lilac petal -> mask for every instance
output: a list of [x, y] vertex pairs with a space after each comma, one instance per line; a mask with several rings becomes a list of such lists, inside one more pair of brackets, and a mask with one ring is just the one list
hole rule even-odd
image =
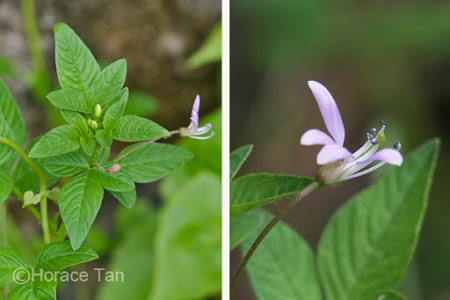
[[195, 129], [198, 128], [199, 122], [199, 115], [200, 99], [199, 95], [197, 95], [194, 102], [192, 110], [191, 119], [191, 123]]
[[345, 148], [337, 144], [328, 144], [330, 145], [325, 145], [320, 151], [317, 156], [317, 164], [322, 165], [334, 162], [338, 160], [343, 159], [350, 157], [352, 157], [352, 154]]
[[338, 108], [335, 101], [329, 91], [321, 84], [315, 81], [308, 81], [308, 84], [317, 102], [322, 115], [326, 126], [329, 132], [334, 139], [337, 144], [343, 146], [345, 138], [345, 130], [343, 122]]
[[381, 150], [377, 152], [366, 160], [356, 164], [361, 164], [368, 165], [369, 163], [377, 160], [382, 161], [389, 164], [399, 166], [403, 163], [403, 158], [399, 151], [392, 149], [387, 148]]
[[307, 146], [312, 145], [320, 145], [335, 144], [334, 140], [325, 133], [319, 130], [315, 129], [311, 129], [304, 133], [301, 138], [300, 143]]

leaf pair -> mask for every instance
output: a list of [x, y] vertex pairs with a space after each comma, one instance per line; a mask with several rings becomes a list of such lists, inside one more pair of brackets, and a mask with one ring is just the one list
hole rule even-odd
[[[318, 252], [317, 265], [311, 250], [299, 235], [282, 223], [277, 224], [261, 243], [247, 265], [249, 276], [258, 299], [322, 299], [320, 288], [325, 292], [327, 299], [404, 299], [400, 295], [392, 291], [400, 281], [410, 262], [416, 245], [427, 202], [428, 195], [437, 157], [438, 141], [431, 141], [422, 146], [406, 158], [401, 168], [393, 168], [379, 181], [353, 198], [337, 212], [325, 229], [320, 242]], [[244, 254], [261, 230], [270, 219], [270, 214], [260, 211], [251, 211], [237, 218], [247, 228], [251, 237], [246, 239], [242, 246]], [[264, 221], [255, 231], [255, 213]], [[243, 232], [237, 232], [232, 228], [232, 240], [242, 236]]]
[[12, 283], [15, 279], [16, 283], [20, 281], [23, 283], [12, 290], [8, 295], [8, 299], [14, 300], [29, 299], [56, 299], [56, 280], [48, 281], [40, 279], [40, 276], [33, 276], [33, 274], [38, 274], [41, 272], [54, 272], [63, 270], [71, 266], [96, 259], [99, 256], [91, 249], [84, 245], [77, 250], [73, 250], [69, 242], [56, 242], [45, 245], [36, 259], [34, 267], [28, 264], [22, 256], [13, 250], [8, 248], [0, 247], [0, 255], [2, 259], [0, 261], [0, 288]]

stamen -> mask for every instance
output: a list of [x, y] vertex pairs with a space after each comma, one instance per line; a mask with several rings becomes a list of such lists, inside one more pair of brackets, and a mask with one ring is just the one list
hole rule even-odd
[[385, 162], [381, 162], [373, 166], [358, 173], [350, 175], [344, 179], [347, 180], [362, 176], [363, 175], [367, 174], [379, 168], [385, 164]]
[[371, 144], [374, 145], [378, 145], [379, 142], [378, 141], [376, 138], [374, 138], [371, 140]]
[[370, 131], [371, 134], [374, 135], [375, 135], [377, 131], [376, 128], [372, 128]]
[[386, 126], [389, 124], [384, 120], [380, 120], [380, 122], [382, 125]]
[[401, 145], [400, 141], [397, 140], [393, 145], [393, 146], [396, 150], [400, 150], [402, 145]]

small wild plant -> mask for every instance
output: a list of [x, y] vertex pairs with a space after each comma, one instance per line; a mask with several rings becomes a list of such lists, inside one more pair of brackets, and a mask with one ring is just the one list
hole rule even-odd
[[[192, 110], [191, 121], [188, 127], [170, 131], [148, 119], [132, 115], [123, 115], [129, 94], [128, 89], [123, 87], [126, 77], [126, 61], [122, 59], [112, 63], [102, 70], [90, 51], [68, 25], [61, 23], [55, 26], [55, 53], [58, 78], [61, 89], [51, 92], [46, 98], [57, 107], [68, 124], [57, 127], [32, 141], [26, 150], [21, 150], [25, 143], [26, 131], [20, 111], [4, 83], [0, 82], [0, 200], [2, 204], [9, 195], [17, 197], [42, 225], [44, 245], [33, 264], [28, 263], [15, 249], [0, 247], [0, 287], [5, 287], [14, 281], [16, 285], [11, 288], [7, 299], [56, 299], [57, 280], [29, 279], [31, 271], [57, 272], [69, 267], [93, 260], [98, 257], [94, 250], [83, 244], [101, 206], [105, 189], [127, 208], [132, 207], [136, 201], [135, 183], [149, 183], [162, 178], [185, 165], [192, 157], [190, 151], [171, 145], [156, 142], [174, 135], [204, 140], [214, 134], [206, 135], [211, 129], [211, 124], [199, 127], [199, 115], [200, 97], [196, 97]], [[133, 143], [113, 158], [109, 159], [112, 140]], [[59, 212], [49, 217], [47, 205], [49, 199], [56, 204]], [[62, 177], [69, 177], [61, 187], [52, 187]], [[39, 211], [34, 205], [40, 205]]]
[[[258, 299], [276, 300], [295, 299], [320, 300], [373, 300], [406, 299], [395, 290], [406, 271], [414, 253], [427, 204], [428, 196], [437, 159], [439, 140], [429, 141], [404, 159], [400, 152], [401, 145], [399, 141], [394, 142], [392, 148], [385, 148], [387, 122], [381, 121], [381, 129], [372, 128], [367, 133], [367, 139], [359, 150], [352, 152], [344, 147], [345, 129], [340, 113], [335, 101], [327, 89], [318, 82], [310, 81], [309, 85], [315, 97], [329, 134], [313, 128], [303, 134], [300, 141], [302, 145], [322, 145], [317, 157], [317, 163], [320, 167], [315, 178], [269, 173], [248, 174], [232, 180], [251, 152], [253, 146], [244, 146], [234, 151], [230, 158], [231, 181], [231, 249], [241, 245], [244, 258], [231, 284], [231, 290], [235, 287], [242, 272], [247, 268], [251, 284]], [[322, 234], [316, 257], [310, 247], [294, 230], [280, 221], [290, 211], [293, 206], [313, 191], [338, 185], [343, 182], [372, 172], [386, 164], [397, 166], [389, 171], [378, 181], [354, 197], [335, 214]], [[286, 197], [287, 198], [278, 213], [274, 216], [258, 207]]]

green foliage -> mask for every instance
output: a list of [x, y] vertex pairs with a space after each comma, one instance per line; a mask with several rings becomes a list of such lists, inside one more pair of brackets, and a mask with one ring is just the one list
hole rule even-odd
[[62, 189], [60, 194], [59, 205], [61, 216], [63, 220], [73, 248], [78, 249], [83, 242], [100, 208], [103, 197], [103, 189], [100, 183], [95, 178], [95, 173], [92, 171], [86, 171], [69, 181]]
[[143, 118], [131, 115], [127, 115], [120, 118], [116, 128], [114, 130], [114, 139], [121, 141], [128, 142], [142, 141], [147, 140], [168, 136], [169, 132], [165, 129], [154, 122], [150, 120]]
[[[13, 172], [14, 184], [21, 192], [30, 191], [37, 193], [40, 191], [39, 180], [38, 176], [34, 170], [21, 158]], [[48, 158], [35, 158], [33, 161], [40, 167], [44, 174], [47, 186], [50, 187], [55, 184], [58, 178], [47, 171], [44, 167], [44, 165]], [[31, 141], [24, 152], [28, 154], [29, 152], [39, 140], [42, 137], [38, 137]]]
[[172, 195], [173, 199], [168, 201], [169, 205], [162, 210], [159, 220], [155, 244], [155, 254], [157, 259], [155, 266], [154, 288], [150, 299], [197, 299], [220, 292], [221, 276], [221, 185], [218, 178], [210, 174], [200, 174]]
[[125, 59], [121, 59], [106, 67], [94, 81], [88, 97], [89, 101], [88, 104], [89, 108], [93, 109], [96, 104], [100, 104], [102, 107], [110, 101], [121, 89], [125, 81], [126, 75], [126, 69], [127, 67]]
[[232, 218], [241, 214], [247, 211], [269, 203], [297, 193], [312, 182], [313, 182], [313, 178], [294, 176], [296, 175], [287, 175], [263, 173], [256, 174], [249, 174], [241, 177], [233, 181], [230, 188], [230, 214]]
[[253, 145], [247, 145], [239, 148], [234, 151], [230, 154], [230, 180], [234, 180], [233, 179], [236, 175], [252, 151], [253, 147]]
[[56, 242], [45, 245], [39, 254], [35, 261], [35, 267], [50, 271], [59, 271], [67, 268], [71, 266], [77, 265], [81, 263], [90, 261], [98, 258], [98, 255], [91, 249], [83, 244], [79, 249], [75, 250], [71, 247], [70, 243], [66, 241]]
[[11, 192], [12, 190], [13, 184], [14, 184], [12, 179], [10, 175], [0, 170], [0, 206], [5, 201]]
[[437, 158], [438, 141], [431, 141], [422, 146], [407, 157], [400, 168], [392, 168], [383, 178], [366, 190], [360, 193], [337, 212], [325, 229], [319, 245], [318, 259], [321, 279], [328, 299], [369, 299], [378, 297], [381, 292], [392, 289], [398, 284], [411, 260], [418, 238], [427, 203], [428, 195]]
[[252, 234], [256, 232], [261, 226], [263, 220], [260, 213], [254, 210], [252, 210], [230, 220], [230, 250], [231, 250], [238, 246]]
[[[155, 181], [183, 167], [193, 157], [189, 151], [170, 145], [151, 143], [158, 139], [172, 135], [167, 130], [150, 120], [133, 115], [127, 115], [128, 88], [123, 88], [126, 76], [126, 60], [119, 60], [101, 70], [93, 55], [76, 34], [67, 25], [60, 23], [55, 26], [55, 46], [57, 71], [61, 89], [46, 95], [53, 108], [59, 111], [68, 124], [53, 129], [43, 136], [34, 140], [25, 152], [30, 159], [20, 159], [11, 176], [8, 176], [17, 158], [12, 148], [19, 152], [25, 141], [25, 127], [17, 106], [5, 85], [0, 81], [0, 147], [0, 204], [13, 192], [42, 224], [45, 239], [35, 239], [35, 252], [41, 249], [35, 261], [37, 270], [56, 272], [97, 258], [97, 254], [83, 243], [88, 235], [88, 244], [96, 244], [103, 234], [91, 228], [101, 205], [105, 188], [128, 209], [136, 203], [135, 182], [143, 183]], [[188, 238], [190, 229], [194, 229], [199, 245], [204, 249], [198, 252], [209, 257], [214, 251], [214, 263], [201, 273], [196, 284], [214, 283], [208, 287], [196, 288], [202, 295], [220, 290], [220, 183], [217, 178], [205, 176], [196, 183], [202, 186], [204, 194], [211, 195], [212, 201], [203, 214], [194, 209], [197, 198], [191, 201], [194, 205], [190, 212], [185, 206], [190, 204], [180, 200], [182, 193], [173, 201], [194, 217], [173, 223], [170, 231], [157, 236], [162, 250], [169, 241], [164, 234], [176, 234], [179, 230], [183, 239]], [[148, 258], [148, 248], [154, 247], [155, 224], [158, 220], [146, 217], [136, 233], [126, 237], [131, 245], [136, 245], [136, 249], [124, 247], [123, 253], [135, 255], [133, 284], [144, 286], [148, 291], [136, 290], [125, 295], [140, 295], [147, 300], [151, 291], [145, 277], [136, 279], [145, 272], [136, 272]], [[35, 281], [11, 288], [8, 299], [56, 299], [56, 281], [46, 282]], [[12, 272], [20, 266], [32, 271], [32, 268], [21, 256], [11, 249], [0, 248], [0, 288], [12, 282]], [[124, 149], [114, 161], [108, 161], [112, 139], [129, 142], [150, 141], [146, 144], [134, 144]], [[46, 203], [51, 199], [60, 210], [48, 221]], [[75, 176], [66, 180], [61, 180], [64, 186], [49, 189], [59, 177]], [[201, 235], [200, 223], [211, 226], [206, 235]], [[162, 262], [161, 270], [166, 271], [167, 258], [161, 252]], [[150, 266], [146, 274], [153, 278], [155, 268]], [[158, 293], [166, 293], [164, 284], [160, 283]], [[44, 174], [45, 180], [37, 175], [37, 167]], [[149, 97], [138, 97], [133, 105]], [[149, 112], [148, 107], [143, 107], [139, 113]], [[40, 212], [32, 205], [41, 203]], [[13, 241], [12, 245], [22, 247], [22, 243]], [[108, 251], [109, 243], [101, 251]], [[177, 249], [178, 259], [181, 255], [181, 250]], [[67, 234], [70, 241], [63, 241]], [[170, 219], [163, 218], [167, 224]], [[147, 232], [151, 237], [146, 239]]]
[[81, 40], [69, 26], [63, 23], [59, 23], [54, 26], [55, 38], [55, 55], [57, 72], [60, 85], [63, 89], [75, 89], [82, 93], [86, 100], [88, 91], [96, 77], [100, 74], [100, 68], [97, 62], [91, 52]]
[[123, 172], [119, 172], [112, 175], [107, 172], [104, 172], [95, 168], [91, 170], [95, 175], [95, 180], [99, 182], [104, 188], [110, 191], [121, 192], [126, 192], [134, 189], [135, 187], [133, 180], [130, 176]]
[[133, 152], [119, 161], [123, 172], [128, 173], [135, 182], [144, 183], [155, 181], [184, 166], [188, 161], [192, 159], [192, 154], [185, 150], [171, 145], [155, 143], [151, 143], [142, 147], [141, 144], [130, 146], [124, 149], [118, 156], [119, 157], [136, 147], [140, 147], [139, 149]]
[[116, 128], [119, 122], [119, 120], [123, 114], [125, 107], [127, 103], [126, 98], [123, 98], [111, 106], [105, 114], [103, 127], [104, 126], [105, 130], [112, 130]]
[[8, 57], [2, 56], [0, 56], [0, 76], [5, 77], [13, 77], [15, 73], [14, 67], [11, 61]]
[[137, 195], [136, 193], [136, 189], [131, 189], [131, 190], [123, 192], [109, 191], [116, 199], [126, 207], [129, 208], [133, 206], [136, 202]]
[[0, 258], [1, 256], [0, 265], [0, 287], [4, 287], [13, 281], [13, 274], [16, 269], [21, 268], [25, 268], [29, 267], [28, 264], [22, 256], [15, 251], [11, 249], [3, 247], [0, 247]]
[[54, 91], [47, 95], [47, 97], [52, 104], [57, 107], [66, 110], [77, 111], [85, 113], [89, 113], [93, 111], [88, 104], [85, 96], [79, 91], [75, 89], [63, 89], [61, 90]]
[[78, 131], [74, 126], [70, 125], [62, 125], [50, 131], [41, 138], [34, 146], [31, 150], [29, 154], [30, 158], [35, 158], [48, 157], [66, 153], [71, 152], [77, 150], [80, 146], [80, 135]]
[[199, 49], [188, 59], [187, 64], [189, 68], [194, 69], [209, 63], [220, 62], [222, 57], [222, 29], [221, 22], [214, 27], [209, 37]]
[[74, 111], [66, 110], [61, 110], [61, 113], [64, 119], [70, 124], [76, 127], [77, 127], [80, 132], [81, 135], [87, 135], [89, 130], [86, 119], [79, 113]]
[[[252, 286], [259, 300], [264, 300], [305, 299], [309, 300], [322, 299], [317, 269], [313, 252], [304, 240], [293, 230], [281, 221], [271, 231], [261, 243], [249, 262], [247, 266], [248, 272]], [[263, 221], [258, 231], [245, 241], [242, 247], [243, 253], [246, 253], [259, 233], [269, 222], [273, 216], [269, 213], [258, 209], [258, 214], [262, 217]]]
[[[24, 122], [19, 109], [6, 85], [0, 80], [0, 107], [1, 113], [8, 126], [13, 134], [12, 139], [15, 143], [21, 147], [24, 145], [26, 136], [26, 130]], [[0, 136], [4, 136], [2, 133]]]
[[8, 300], [24, 300], [22, 299], [31, 300], [52, 300], [56, 299], [56, 285], [57, 285], [56, 281], [40, 281], [39, 276], [36, 281], [32, 282], [22, 285], [20, 285], [11, 291], [8, 295]]
[[90, 168], [88, 158], [81, 150], [77, 151], [73, 152], [50, 157], [44, 164], [45, 169], [52, 174], [56, 176], [72, 176]]

